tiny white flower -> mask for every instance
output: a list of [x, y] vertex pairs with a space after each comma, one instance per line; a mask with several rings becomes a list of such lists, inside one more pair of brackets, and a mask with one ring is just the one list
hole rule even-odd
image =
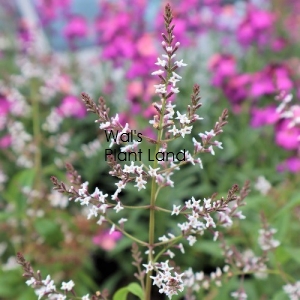
[[125, 165], [123, 171], [123, 172], [128, 173], [134, 173], [135, 168], [134, 163], [135, 162], [131, 161], [131, 165], [129, 166], [130, 165]]
[[148, 174], [152, 177], [156, 177], [158, 175], [157, 172], [158, 171], [161, 169], [159, 168], [154, 169], [150, 166], [149, 165], [150, 171], [149, 169]]
[[141, 166], [135, 167], [135, 171], [139, 174], [141, 174], [143, 171], [143, 163]]
[[158, 85], [154, 85], [155, 89], [155, 93], [159, 93], [163, 94], [167, 93], [166, 86], [164, 84], [160, 84]]
[[168, 132], [173, 133], [174, 136], [179, 133], [179, 130], [175, 127], [177, 126], [173, 125], [173, 128], [168, 130]]
[[171, 92], [175, 93], [179, 93], [180, 92], [178, 88], [171, 87], [171, 90], [170, 88]]
[[118, 189], [124, 189], [126, 185], [122, 180], [117, 183], [114, 184], [117, 185]]
[[214, 143], [215, 146], [221, 149], [223, 149], [222, 144], [222, 142], [216, 141]]
[[28, 286], [33, 285], [34, 285], [36, 281], [34, 277], [31, 277], [30, 279], [26, 281], [26, 283]]
[[254, 186], [256, 190], [260, 191], [262, 195], [267, 195], [271, 188], [272, 187], [269, 181], [263, 176], [259, 176]]
[[176, 119], [179, 119], [180, 123], [183, 124], [189, 124], [190, 122], [190, 121], [187, 116], [186, 114], [182, 114], [178, 111], [176, 111], [177, 117]]
[[105, 217], [101, 215], [99, 220], [97, 222], [98, 225], [102, 225], [103, 222], [106, 221]]
[[185, 252], [185, 251], [182, 243], [181, 242], [178, 246], [180, 251], [182, 251], [180, 252], [184, 254]]
[[195, 236], [189, 235], [187, 239], [189, 241], [189, 245], [192, 246], [197, 242], [195, 241], [197, 241]]
[[187, 64], [183, 63], [183, 60], [179, 60], [181, 61], [176, 61], [173, 63], [179, 67], [187, 66]]
[[159, 66], [165, 67], [167, 64], [166, 60], [161, 60], [158, 56], [157, 61], [155, 64], [157, 65], [161, 65]]
[[177, 78], [180, 79], [182, 79], [182, 77], [176, 73], [174, 72], [172, 72], [172, 75]]
[[138, 188], [138, 192], [139, 191], [142, 189], [146, 189], [145, 183], [146, 185], [147, 181], [143, 180], [142, 174], [141, 173], [139, 177], [136, 177], [136, 183], [138, 184], [134, 185], [134, 186]]
[[181, 205], [178, 206], [174, 205], [173, 206], [173, 210], [171, 214], [172, 215], [176, 214], [177, 216], [180, 212], [180, 209]]
[[121, 202], [117, 202], [119, 203], [112, 209], [116, 210], [116, 214], [117, 213], [125, 208], [122, 206], [121, 207]]
[[179, 82], [179, 81], [176, 77], [172, 76], [169, 80], [169, 82], [171, 82], [173, 86], [174, 87], [175, 87], [177, 82]]
[[152, 270], [154, 269], [153, 266], [152, 262], [150, 261], [149, 260], [148, 264], [143, 264], [143, 265], [146, 269], [146, 273], [147, 273]]
[[107, 122], [100, 124], [99, 128], [101, 129], [105, 129], [109, 127], [110, 125], [111, 127], [111, 123], [110, 122]]
[[180, 133], [183, 138], [184, 138], [186, 134], [191, 134], [191, 129], [192, 131], [193, 126], [186, 126], [182, 128], [181, 127]]
[[125, 218], [121, 218], [118, 222], [120, 224], [122, 224], [128, 221], [129, 220]]
[[109, 232], [109, 236], [110, 235], [115, 231], [115, 224], [113, 224]]
[[209, 146], [208, 150], [209, 150], [212, 155], [216, 155], [215, 154], [214, 150], [212, 146]]
[[152, 71], [151, 75], [160, 75], [164, 74], [164, 71], [160, 70], [158, 70], [153, 72]]
[[66, 283], [67, 282], [62, 282], [62, 286], [61, 289], [64, 290], [71, 291], [75, 285], [73, 281], [71, 279], [70, 281]]
[[97, 217], [98, 215], [98, 207], [94, 205], [93, 205], [91, 209], [89, 209], [89, 213], [87, 217], [87, 219], [90, 219], [92, 216]]

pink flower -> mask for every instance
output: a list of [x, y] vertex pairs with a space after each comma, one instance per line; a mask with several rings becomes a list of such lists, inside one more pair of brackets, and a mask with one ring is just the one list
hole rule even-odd
[[0, 117], [2, 117], [6, 116], [9, 112], [10, 108], [10, 105], [9, 100], [8, 102], [6, 98], [0, 96]]
[[79, 99], [74, 96], [68, 95], [70, 96], [66, 96], [62, 101], [61, 105], [57, 108], [59, 113], [60, 114], [65, 117], [70, 117], [83, 118], [86, 114], [86, 110], [84, 106]]
[[272, 43], [272, 50], [276, 52], [280, 52], [281, 51], [285, 48], [286, 48], [287, 44], [287, 40], [283, 38], [279, 38], [275, 39]]
[[137, 80], [133, 81], [132, 81], [128, 84], [127, 89], [128, 97], [130, 98], [134, 97], [141, 96], [143, 91], [143, 86], [141, 81]]
[[38, 0], [36, 4], [38, 11], [39, 14], [41, 18], [42, 24], [46, 25], [52, 21], [60, 15], [58, 14], [60, 10], [64, 13], [66, 13], [67, 12], [70, 5], [71, 0]]
[[293, 83], [290, 77], [289, 70], [282, 64], [271, 64], [262, 70], [252, 75], [252, 83], [250, 91], [250, 96], [255, 98], [259, 98], [264, 95], [274, 94], [277, 90], [282, 90], [289, 91], [293, 87]]
[[63, 93], [69, 93], [71, 89], [71, 79], [68, 74], [63, 74], [59, 77], [58, 84], [59, 90]]
[[276, 18], [274, 14], [270, 12], [259, 9], [252, 5], [249, 5], [247, 14], [240, 24], [237, 31], [237, 38], [239, 42], [243, 45], [248, 46], [253, 43], [256, 43], [260, 45], [263, 44], [263, 45], [267, 44], [271, 37], [272, 29]]
[[74, 15], [69, 19], [67, 25], [64, 27], [63, 32], [64, 30], [64, 35], [69, 39], [80, 38], [84, 37], [87, 35], [88, 31], [87, 23], [84, 17], [76, 15]]
[[157, 53], [155, 45], [155, 41], [154, 37], [150, 34], [148, 33], [144, 33], [142, 37], [137, 41], [137, 50], [141, 56], [158, 56]]
[[0, 148], [8, 148], [11, 144], [11, 137], [10, 135], [6, 135], [1, 138], [0, 139]]
[[264, 95], [270, 94], [276, 91], [273, 82], [272, 77], [263, 70], [263, 71], [258, 72], [252, 76], [252, 83], [250, 91], [250, 95], [255, 98], [259, 98]]
[[274, 106], [266, 106], [268, 107], [260, 108], [253, 108], [251, 112], [252, 113], [251, 124], [252, 127], [258, 127], [262, 126], [276, 123], [279, 119], [280, 116], [279, 115], [276, 111], [276, 107]]
[[290, 120], [284, 120], [277, 126], [276, 131], [276, 142], [277, 144], [285, 149], [290, 150], [298, 149], [300, 145], [300, 139], [299, 141], [300, 133], [300, 128], [292, 127], [290, 127]]
[[248, 74], [239, 74], [241, 75], [236, 75], [231, 77], [226, 83], [224, 86], [224, 92], [227, 97], [231, 103], [238, 104], [247, 99], [248, 95], [248, 88], [251, 78], [252, 77]]
[[122, 234], [120, 232], [116, 231], [115, 231], [110, 234], [109, 235], [109, 230], [100, 230], [97, 235], [94, 236], [92, 240], [94, 244], [98, 246], [107, 251], [109, 251], [115, 248], [116, 245], [118, 240], [119, 240], [122, 238]]
[[300, 122], [300, 105], [293, 105], [290, 110], [292, 114], [291, 119], [291, 121], [295, 121], [293, 122], [298, 123]]
[[295, 173], [300, 172], [300, 158], [298, 157], [290, 157], [284, 162], [279, 165], [278, 164], [277, 170], [279, 171], [283, 171], [287, 170], [293, 173]]
[[209, 63], [209, 68], [212, 72], [214, 74], [213, 77], [212, 81], [215, 86], [221, 86], [227, 77], [230, 77], [237, 74], [236, 67], [236, 61], [234, 57], [230, 55], [222, 55], [218, 53], [211, 57]]

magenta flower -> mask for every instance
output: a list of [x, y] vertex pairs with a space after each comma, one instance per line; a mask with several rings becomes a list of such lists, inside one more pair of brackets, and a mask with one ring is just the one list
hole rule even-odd
[[57, 17], [60, 9], [64, 9], [64, 10], [69, 7], [71, 0], [50, 0], [52, 1], [46, 0], [39, 0], [37, 4], [37, 8], [42, 20], [45, 25]]
[[300, 122], [300, 105], [293, 105], [290, 110], [291, 114], [291, 121], [296, 124], [299, 124]]
[[1, 138], [0, 139], [0, 148], [8, 148], [11, 144], [12, 140], [11, 142], [11, 137], [10, 135], [6, 135]]
[[280, 37], [273, 40], [273, 41], [271, 46], [273, 51], [278, 52], [282, 51], [287, 46], [288, 42], [286, 39]]
[[266, 125], [274, 124], [278, 121], [280, 117], [278, 113], [276, 111], [276, 107], [274, 106], [269, 106], [262, 108], [258, 108], [254, 107], [251, 112], [251, 126], [254, 127], [260, 127]]
[[271, 64], [262, 70], [252, 75], [252, 83], [251, 88], [249, 92], [250, 96], [257, 99], [264, 95], [269, 95], [274, 93], [278, 90], [282, 90], [289, 91], [293, 87], [293, 83], [291, 77], [287, 68], [282, 64]]
[[241, 75], [236, 75], [231, 77], [226, 83], [223, 88], [225, 94], [231, 103], [235, 104], [239, 104], [243, 101], [247, 99], [249, 96], [248, 94], [249, 84], [251, 80], [251, 75], [249, 74], [239, 74]]
[[290, 120], [284, 120], [277, 126], [276, 131], [276, 143], [283, 148], [289, 150], [299, 149], [300, 143], [299, 136], [300, 138], [300, 128], [295, 127], [291, 127], [291, 123]]
[[237, 30], [237, 38], [240, 43], [245, 46], [248, 46], [256, 42], [259, 45], [266, 45], [270, 40], [272, 33], [273, 26], [276, 19], [274, 14], [267, 11], [261, 10], [252, 5], [249, 5], [247, 13], [245, 17], [241, 22]]
[[103, 230], [103, 229], [99, 231], [97, 235], [94, 236], [92, 240], [94, 244], [100, 247], [104, 250], [109, 251], [115, 248], [116, 245], [118, 240], [119, 240], [122, 238], [122, 234], [120, 232], [116, 231], [115, 231], [110, 234], [109, 235], [109, 230]]
[[279, 171], [283, 171], [287, 170], [293, 173], [297, 173], [300, 172], [300, 158], [298, 157], [290, 157], [285, 161], [277, 166], [277, 170]]
[[80, 38], [86, 37], [88, 32], [88, 28], [86, 20], [84, 17], [77, 15], [73, 15], [75, 16], [71, 16], [63, 30], [65, 37], [69, 39]]
[[209, 68], [214, 75], [213, 76], [212, 82], [214, 86], [221, 86], [227, 78], [232, 76], [237, 75], [236, 66], [236, 61], [234, 56], [228, 55], [223, 55], [218, 53], [211, 57], [209, 63]]
[[70, 117], [83, 118], [86, 114], [86, 110], [84, 106], [80, 100], [76, 97], [71, 95], [65, 97], [60, 105], [57, 109], [59, 113], [60, 114], [65, 117]]
[[155, 39], [152, 34], [148, 33], [144, 33], [139, 39], [136, 44], [137, 48], [137, 52], [142, 56], [147, 57], [156, 57], [158, 56], [157, 51], [155, 46], [156, 42]]
[[18, 24], [18, 38], [19, 40], [21, 45], [21, 49], [26, 51], [32, 42], [33, 40], [33, 34], [31, 26], [28, 20], [22, 19], [21, 19]]
[[5, 98], [0, 96], [0, 118], [2, 118], [6, 116], [9, 112], [10, 108], [10, 104], [8, 100]]

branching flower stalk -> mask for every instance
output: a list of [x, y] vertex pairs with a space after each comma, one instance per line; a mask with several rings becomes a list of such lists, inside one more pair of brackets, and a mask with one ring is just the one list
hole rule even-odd
[[[136, 132], [130, 128], [127, 122], [124, 127], [120, 122], [118, 113], [112, 117], [104, 99], [100, 97], [97, 105], [86, 93], [82, 93], [82, 99], [88, 110], [97, 115], [97, 121], [102, 129], [111, 139], [110, 149], [115, 145], [122, 146], [120, 151], [128, 155], [140, 153], [139, 144], [144, 141], [155, 146], [155, 154], [159, 153], [165, 159], [161, 159], [156, 155], [152, 165], [146, 166], [146, 162], [142, 159], [130, 159], [128, 164], [124, 164], [111, 154], [106, 156], [111, 176], [118, 178], [117, 188], [114, 194], [109, 195], [97, 188], [92, 193], [88, 191], [88, 182], [82, 182], [81, 177], [71, 165], [67, 163], [67, 172], [72, 186], [68, 186], [54, 177], [50, 177], [56, 191], [68, 195], [70, 201], [79, 202], [81, 206], [86, 206], [89, 210], [87, 218], [99, 218], [97, 224], [101, 225], [105, 222], [111, 225], [110, 234], [116, 230], [133, 241], [132, 254], [137, 271], [135, 276], [139, 280], [144, 300], [150, 300], [152, 285], [156, 285], [161, 293], [171, 298], [186, 289], [187, 299], [192, 299], [192, 294], [201, 287], [208, 288], [213, 281], [218, 287], [226, 273], [231, 277], [235, 270], [238, 274], [266, 271], [266, 254], [261, 258], [252, 258], [247, 260], [243, 255], [223, 244], [223, 248], [227, 265], [221, 271], [220, 267], [208, 277], [202, 272], [194, 274], [191, 268], [183, 272], [175, 264], [169, 265], [169, 260], [161, 260], [166, 256], [173, 260], [176, 254], [172, 251], [186, 253], [182, 242], [192, 246], [197, 242], [197, 238], [207, 232], [211, 234], [214, 242], [220, 237], [218, 227], [230, 227], [233, 223], [233, 219], [244, 219], [245, 217], [239, 209], [243, 204], [249, 190], [248, 182], [239, 193], [239, 188], [236, 184], [231, 187], [226, 196], [218, 199], [216, 193], [209, 198], [200, 199], [196, 200], [193, 196], [181, 205], [172, 204], [173, 209], [167, 209], [159, 206], [159, 200], [160, 191], [164, 188], [174, 188], [174, 183], [171, 178], [174, 172], [179, 170], [182, 165], [187, 164], [198, 165], [203, 168], [200, 154], [207, 153], [215, 156], [215, 148], [222, 148], [222, 143], [214, 139], [221, 134], [227, 122], [228, 111], [224, 110], [213, 128], [209, 131], [198, 133], [201, 141], [191, 138], [193, 145], [193, 153], [185, 149], [181, 151], [185, 159], [168, 157], [168, 146], [174, 139], [185, 138], [192, 133], [193, 123], [202, 119], [196, 112], [202, 105], [200, 101], [200, 89], [199, 85], [194, 85], [191, 97], [191, 104], [187, 106], [186, 113], [176, 112], [172, 97], [180, 91], [176, 84], [182, 79], [176, 70], [187, 65], [181, 60], [174, 60], [180, 43], [175, 41], [173, 19], [171, 7], [167, 3], [164, 16], [166, 33], [162, 33], [164, 54], [157, 60], [156, 65], [161, 67], [151, 74], [159, 77], [160, 83], [153, 86], [161, 101], [153, 104], [157, 113], [149, 122], [157, 132], [156, 139], [147, 136], [134, 133], [141, 140], [124, 141], [123, 137]], [[144, 241], [128, 232], [125, 225], [133, 209], [149, 210], [149, 225], [148, 240]], [[56, 299], [55, 295], [60, 295], [56, 290], [52, 280], [41, 280], [41, 275], [36, 275], [30, 266], [20, 254], [17, 259], [25, 271], [25, 277], [31, 278], [25, 283], [34, 287], [39, 286], [44, 287], [37, 292], [40, 300], [43, 296], [54, 295], [51, 299]], [[146, 199], [142, 206], [128, 206], [122, 203], [121, 191], [129, 184], [134, 183], [138, 191], [146, 189], [147, 182], [151, 183], [150, 199]], [[178, 234], [169, 233], [160, 237], [155, 236], [155, 211], [180, 218], [185, 221], [178, 223]], [[265, 225], [265, 230], [261, 232], [260, 243], [265, 254], [280, 244], [272, 238], [274, 231], [268, 231]], [[63, 284], [61, 289], [73, 293], [74, 282]], [[138, 247], [146, 248], [147, 259], [146, 263], [142, 265], [143, 257]], [[115, 221], [117, 214], [123, 210], [128, 213], [128, 218], [122, 217]], [[245, 294], [242, 288], [233, 294], [234, 299]], [[103, 296], [96, 298], [91, 299], [107, 299]], [[88, 295], [81, 298], [88, 300]]]

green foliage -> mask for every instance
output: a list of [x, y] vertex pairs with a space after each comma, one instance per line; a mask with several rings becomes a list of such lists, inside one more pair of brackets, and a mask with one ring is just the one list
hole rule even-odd
[[141, 286], [136, 283], [132, 283], [127, 286], [120, 289], [114, 294], [113, 299], [114, 300], [127, 300], [127, 296], [129, 292], [130, 293], [136, 296], [141, 300], [145, 299], [144, 298], [144, 294], [142, 289]]

